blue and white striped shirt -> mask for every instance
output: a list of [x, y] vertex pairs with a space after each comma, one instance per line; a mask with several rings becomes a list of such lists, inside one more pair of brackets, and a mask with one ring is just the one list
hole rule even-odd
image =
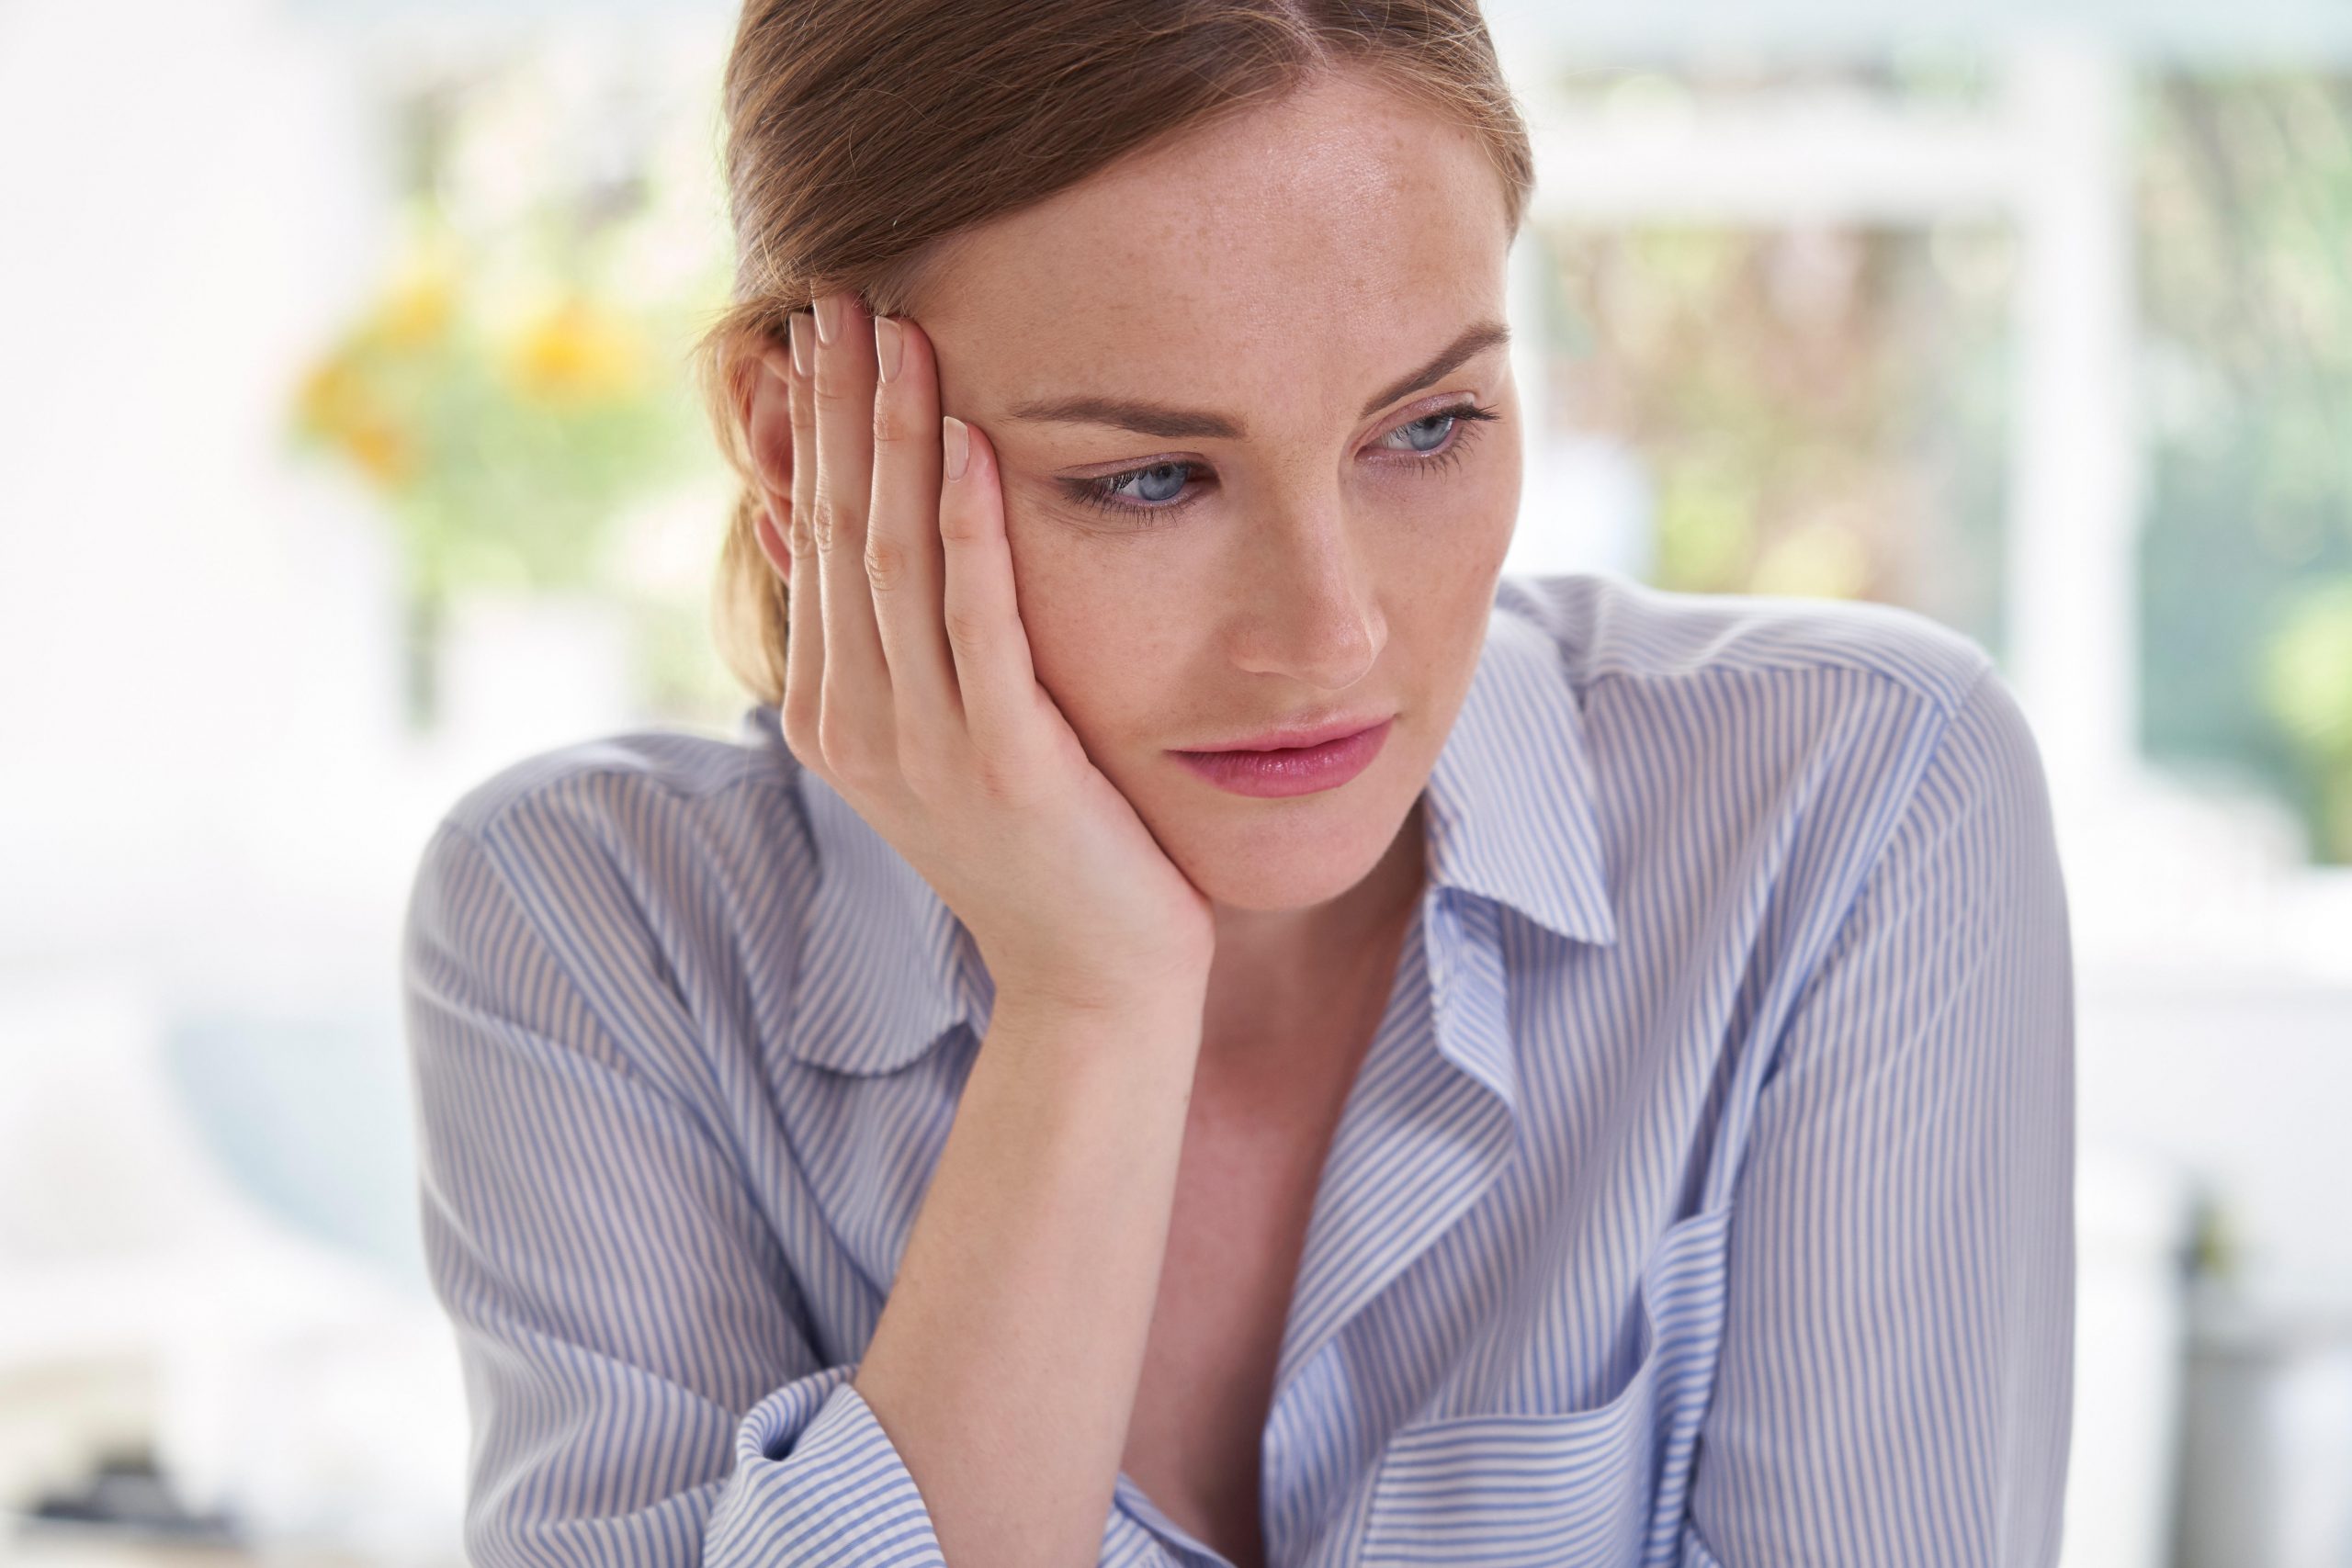
[[[1676, 593], [1589, 573], [1501, 580], [1478, 668], [1427, 786], [1427, 877], [1385, 1008], [1321, 1168], [1262, 1439], [1260, 1504], [1271, 1564], [1678, 1564], [1713, 1568], [2049, 1564], [2057, 1550], [2072, 1387], [2074, 993], [2067, 910], [2040, 755], [2012, 694], [1980, 645], [1915, 613], [1879, 604]], [[431, 841], [413, 892], [402, 955], [430, 1273], [459, 1337], [473, 1427], [466, 1545], [481, 1565], [941, 1564], [920, 1489], [850, 1379], [867, 1343], [985, 1029], [994, 989], [967, 931], [916, 873], [782, 744], [774, 710], [756, 706], [733, 739], [655, 729], [570, 746], [514, 764], [464, 795]], [[1121, 1473], [1100, 1544], [1103, 1564], [1224, 1564]]]

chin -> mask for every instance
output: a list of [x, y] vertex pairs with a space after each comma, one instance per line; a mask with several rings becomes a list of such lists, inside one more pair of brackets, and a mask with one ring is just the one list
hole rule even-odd
[[[1358, 795], [1352, 785], [1332, 792], [1329, 805], [1313, 795], [1281, 801], [1234, 800], [1234, 810], [1209, 815], [1194, 810], [1181, 813], [1182, 820], [1153, 822], [1153, 832], [1170, 859], [1208, 898], [1226, 908], [1272, 912], [1315, 908], [1342, 896], [1371, 874], [1392, 846], [1419, 790], [1397, 800], [1395, 788]], [[1369, 775], [1355, 784], [1374, 783]]]

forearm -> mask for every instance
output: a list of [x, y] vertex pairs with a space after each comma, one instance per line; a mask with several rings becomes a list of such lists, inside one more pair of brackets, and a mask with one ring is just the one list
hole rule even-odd
[[1159, 1280], [1200, 1032], [1202, 995], [1190, 991], [1114, 1011], [1080, 1011], [1000, 998], [890, 1292], [854, 1381], [915, 1478], [953, 1568], [1094, 1562], [1118, 1472]]

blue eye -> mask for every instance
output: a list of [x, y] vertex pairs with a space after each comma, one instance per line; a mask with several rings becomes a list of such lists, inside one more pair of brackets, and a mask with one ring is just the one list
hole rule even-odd
[[[1103, 513], [1144, 513], [1155, 518], [1188, 508], [1198, 499], [1198, 492], [1178, 499], [1202, 465], [1186, 462], [1170, 462], [1091, 479], [1063, 481], [1072, 499]], [[1385, 449], [1412, 455], [1411, 467], [1431, 468], [1457, 462], [1475, 432], [1475, 423], [1499, 419], [1496, 410], [1464, 404], [1433, 412], [1396, 427], [1390, 434], [1406, 436], [1408, 446]], [[1420, 445], [1415, 432], [1430, 438], [1431, 445]]]
[[[1424, 426], [1435, 425], [1445, 426], [1446, 423], [1464, 416], [1451, 412], [1427, 415], [1400, 427], [1396, 434], [1408, 434]], [[1413, 450], [1425, 453], [1435, 450], [1451, 432], [1450, 426], [1432, 430], [1430, 446], [1414, 446]]]
[[1136, 498], [1157, 505], [1174, 500], [1190, 476], [1190, 464], [1163, 464], [1125, 476], [1117, 476], [1117, 482], [1123, 483], [1131, 479], [1137, 483]]

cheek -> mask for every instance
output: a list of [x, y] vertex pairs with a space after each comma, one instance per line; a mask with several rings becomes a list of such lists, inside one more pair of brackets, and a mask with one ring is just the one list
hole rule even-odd
[[1187, 623], [1170, 615], [1170, 606], [1185, 600], [1137, 577], [1119, 550], [1067, 536], [1050, 520], [1029, 528], [1009, 520], [1019, 606], [1037, 678], [1089, 747], [1152, 724], [1154, 705], [1167, 693], [1167, 671], [1182, 663], [1177, 643]]
[[1487, 601], [1514, 537], [1521, 484], [1515, 462], [1510, 467], [1498, 462], [1481, 468], [1476, 476], [1450, 485], [1434, 485], [1398, 513], [1392, 525], [1367, 536], [1377, 543], [1376, 570], [1396, 605], [1419, 604], [1443, 616], [1445, 607]]
[[1467, 551], [1491, 575], [1508, 552], [1515, 531], [1521, 498], [1523, 468], [1515, 422], [1503, 430], [1504, 438], [1496, 442], [1476, 484], [1470, 489], [1465, 506], [1468, 525], [1476, 536]]

